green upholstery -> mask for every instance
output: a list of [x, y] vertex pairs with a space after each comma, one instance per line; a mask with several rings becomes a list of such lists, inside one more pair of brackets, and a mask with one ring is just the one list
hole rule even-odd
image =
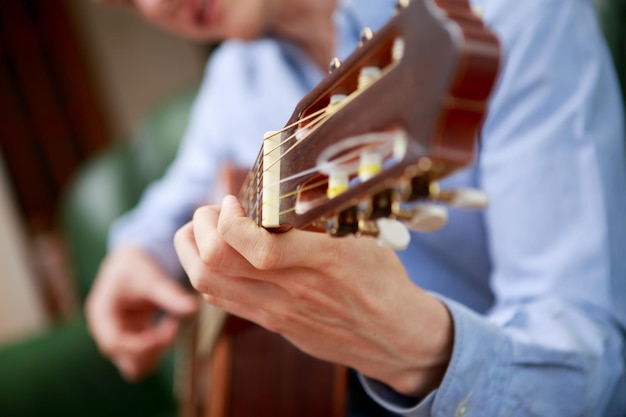
[[6, 347], [0, 350], [0, 416], [13, 417], [157, 417], [174, 416], [176, 405], [169, 380], [165, 371], [156, 374], [138, 384], [131, 384], [124, 381], [112, 364], [100, 355], [94, 341], [89, 336], [84, 318], [80, 316], [71, 321], [55, 327], [46, 333], [28, 341]]
[[[113, 365], [100, 354], [88, 331], [84, 316], [80, 315], [72, 320], [58, 324], [41, 335], [0, 349], [0, 416], [45, 417], [161, 417], [174, 415], [176, 406], [173, 394], [172, 355], [168, 356], [157, 373], [141, 383], [131, 384], [123, 380]], [[71, 269], [73, 270], [79, 295], [84, 300], [106, 251], [107, 233], [112, 221], [135, 205], [146, 185], [161, 175], [174, 157], [187, 122], [191, 105], [197, 91], [194, 87], [153, 110], [131, 140], [116, 144], [87, 162], [78, 173], [62, 199], [60, 214], [61, 228], [68, 245]]]

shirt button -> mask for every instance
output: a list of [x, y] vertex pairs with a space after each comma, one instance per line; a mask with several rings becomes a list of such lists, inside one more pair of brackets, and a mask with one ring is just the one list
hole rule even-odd
[[467, 415], [468, 410], [467, 397], [460, 402], [455, 411], [455, 417], [463, 417]]

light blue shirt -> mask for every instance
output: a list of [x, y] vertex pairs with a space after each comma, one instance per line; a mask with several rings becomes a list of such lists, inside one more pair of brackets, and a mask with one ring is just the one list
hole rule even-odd
[[[491, 202], [483, 213], [451, 209], [448, 226], [436, 233], [414, 234], [408, 250], [399, 253], [413, 281], [446, 302], [454, 321], [454, 347], [451, 361], [441, 386], [421, 401], [401, 398], [380, 383], [360, 376], [370, 396], [388, 409], [408, 416], [615, 416], [626, 414], [626, 384], [624, 378], [624, 331], [626, 324], [626, 174], [624, 170], [624, 129], [617, 81], [589, 0], [477, 0], [472, 3], [483, 11], [485, 23], [497, 33], [503, 47], [503, 64], [484, 127], [475, 164], [444, 181], [445, 186], [470, 186], [485, 189]], [[225, 43], [211, 58], [179, 156], [163, 180], [150, 187], [139, 206], [114, 225], [110, 245], [136, 244], [148, 249], [173, 276], [181, 272], [172, 245], [173, 234], [216, 189], [217, 173], [225, 159], [247, 167], [256, 157], [264, 131], [283, 127], [296, 103], [323, 75], [292, 46], [275, 40]], [[390, 15], [392, 0], [346, 1], [336, 15], [340, 37], [338, 56], [346, 56], [356, 45], [361, 26], [379, 27]]]

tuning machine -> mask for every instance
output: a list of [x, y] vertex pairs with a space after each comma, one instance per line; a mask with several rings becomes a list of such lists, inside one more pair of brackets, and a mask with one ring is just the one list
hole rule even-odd
[[432, 179], [430, 175], [437, 171], [430, 160], [424, 159], [421, 163], [420, 174], [398, 182], [396, 188], [392, 205], [392, 217], [400, 219], [412, 230], [422, 232], [432, 232], [438, 230], [446, 225], [448, 220], [448, 207], [479, 210], [486, 208], [488, 201], [487, 194], [482, 190], [464, 187], [442, 190], [438, 181]]
[[438, 182], [434, 181], [429, 184], [429, 198], [434, 201], [438, 201], [453, 207], [467, 209], [482, 210], [486, 208], [488, 204], [488, 196], [483, 190], [465, 187], [455, 188], [457, 189], [442, 190], [440, 187]]
[[327, 220], [327, 224], [326, 226], [328, 234], [335, 237], [342, 237], [350, 235], [355, 235], [359, 233], [359, 222], [358, 209], [356, 206], [352, 206], [337, 213], [332, 216]]
[[447, 210], [444, 206], [430, 203], [419, 203], [412, 206], [408, 209], [398, 209], [394, 210], [394, 215], [397, 219], [401, 219], [407, 226], [411, 230], [419, 232], [433, 232], [439, 230], [447, 224], [448, 218], [448, 214]]
[[445, 226], [448, 218], [446, 209], [442, 206], [428, 201], [429, 193], [429, 186], [430, 182], [427, 176], [422, 176], [410, 180], [400, 181], [396, 187], [394, 198], [392, 205], [392, 216], [397, 219], [402, 220], [410, 230], [421, 232], [433, 232]]
[[362, 220], [359, 224], [359, 234], [363, 236], [370, 236], [375, 238], [379, 246], [390, 248], [394, 250], [403, 250], [407, 248], [410, 242], [411, 237], [406, 225], [399, 220], [383, 217], [373, 220]]
[[371, 197], [365, 198], [356, 204], [340, 211], [328, 219], [327, 225], [327, 232], [334, 236], [345, 236], [349, 234], [376, 236], [377, 232], [375, 224], [376, 220], [383, 218], [387, 218], [392, 215], [393, 195], [393, 190], [387, 189], [375, 194]]
[[393, 190], [385, 190], [370, 198], [365, 199], [358, 204], [341, 211], [330, 218], [327, 223], [327, 231], [330, 235], [338, 237], [351, 235], [376, 237], [378, 245], [396, 250], [404, 250], [410, 242], [410, 233], [402, 222], [392, 218]]

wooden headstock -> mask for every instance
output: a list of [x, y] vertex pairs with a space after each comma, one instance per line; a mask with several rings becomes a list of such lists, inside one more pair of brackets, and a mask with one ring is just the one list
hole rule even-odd
[[284, 129], [266, 137], [261, 155], [243, 187], [240, 197], [249, 216], [271, 231], [284, 231], [294, 228], [327, 231], [334, 235], [380, 233], [374, 221], [380, 218], [391, 218], [411, 221], [416, 211], [405, 208], [409, 203], [432, 199], [446, 200], [436, 186], [436, 180], [472, 162], [479, 129], [486, 112], [488, 99], [498, 72], [500, 57], [499, 43], [495, 36], [472, 11], [467, 0], [414, 0], [367, 40], [300, 101]]

